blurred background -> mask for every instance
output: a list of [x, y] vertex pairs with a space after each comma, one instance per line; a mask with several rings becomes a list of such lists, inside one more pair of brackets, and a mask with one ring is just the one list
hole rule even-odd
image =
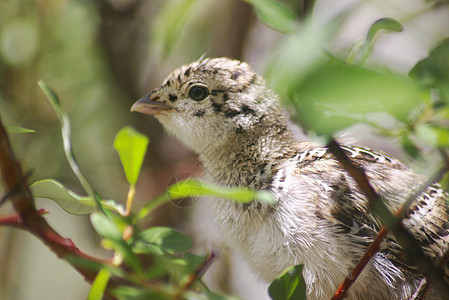
[[[82, 190], [69, 168], [63, 153], [58, 120], [52, 108], [36, 84], [41, 78], [58, 93], [64, 109], [71, 117], [74, 152], [83, 171], [102, 197], [124, 202], [128, 188], [118, 156], [112, 146], [115, 135], [120, 128], [130, 125], [150, 137], [150, 144], [138, 185], [136, 210], [152, 197], [162, 192], [175, 178], [202, 174], [194, 155], [173, 138], [166, 135], [154, 118], [129, 112], [132, 103], [159, 85], [172, 69], [197, 59], [204, 54], [209, 57], [226, 56], [248, 61], [261, 73], [280, 45], [287, 37], [261, 23], [250, 4], [237, 0], [72, 0], [0, 0], [0, 116], [5, 124], [33, 129], [36, 133], [12, 135], [15, 150], [26, 170], [33, 170], [30, 182], [53, 177], [81, 195]], [[347, 14], [333, 36], [325, 41], [326, 50], [334, 54], [344, 53], [365, 37], [372, 22], [383, 17], [393, 17], [405, 27], [402, 32], [380, 36], [368, 63], [406, 74], [443, 37], [449, 35], [449, 8], [446, 1], [404, 0], [330, 0], [304, 1], [284, 0], [299, 17], [310, 14], [312, 26], [328, 22], [341, 13]], [[0, 227], [0, 300], [85, 299], [90, 287], [69, 265], [61, 261], [35, 238], [16, 229]], [[214, 244], [221, 248], [221, 257], [207, 274], [211, 287], [248, 299], [267, 299], [266, 287], [254, 278], [237, 256], [223, 246], [204, 215], [191, 204], [183, 208], [169, 203], [150, 218], [148, 224], [173, 226], [195, 237], [200, 252]], [[40, 199], [38, 205], [52, 212], [46, 217], [55, 229], [64, 236], [72, 238], [78, 247], [92, 255], [107, 256], [108, 252], [100, 248], [100, 241], [92, 230], [88, 217], [73, 216], [66, 213], [55, 203]], [[365, 143], [407, 159], [394, 145], [394, 141], [386, 141], [366, 132], [366, 127], [353, 131]], [[12, 213], [11, 205], [5, 204], [0, 209], [0, 215]]]

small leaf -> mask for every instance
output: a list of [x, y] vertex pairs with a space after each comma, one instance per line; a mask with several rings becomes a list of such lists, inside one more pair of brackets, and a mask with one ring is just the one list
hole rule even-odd
[[233, 200], [242, 203], [248, 203], [255, 200], [266, 204], [272, 206], [276, 204], [276, 202], [270, 192], [264, 190], [258, 191], [243, 187], [220, 187], [191, 178], [177, 182], [169, 187], [168, 191], [149, 201], [140, 211], [136, 219], [142, 219], [157, 207], [170, 201], [188, 197], [211, 196]]
[[381, 30], [385, 30], [395, 32], [399, 32], [403, 31], [403, 26], [397, 21], [391, 18], [382, 18], [373, 23], [373, 24], [370, 28], [367, 37], [367, 43], [371, 43], [373, 40], [376, 34]]
[[290, 268], [286, 270], [284, 274], [280, 276], [271, 283], [269, 287], [269, 294], [272, 300], [297, 300], [306, 299], [306, 286], [304, 280], [302, 276], [303, 265], [298, 265]]
[[295, 16], [291, 9], [283, 3], [279, 1], [275, 0], [244, 0], [254, 6], [257, 14], [261, 21], [265, 23], [268, 26], [274, 29], [284, 33], [292, 33], [294, 28], [295, 22]]
[[35, 133], [36, 131], [34, 130], [21, 127], [17, 126], [6, 126], [5, 128], [7, 133], [9, 134], [24, 133]]
[[103, 214], [99, 213], [94, 213], [92, 214], [91, 215], [91, 222], [98, 234], [104, 238], [109, 239], [115, 241], [122, 241], [122, 234], [120, 231], [110, 218]]
[[154, 253], [158, 254], [171, 253], [175, 253], [184, 252], [191, 248], [194, 242], [188, 237], [182, 233], [173, 229], [165, 227], [153, 227], [142, 232], [139, 237], [140, 238], [136, 243], [133, 249], [135, 253]]
[[178, 182], [169, 187], [168, 191], [170, 199], [178, 199], [186, 197], [205, 196], [213, 196], [233, 200], [242, 203], [247, 203], [256, 200], [263, 202], [269, 205], [274, 205], [275, 203], [274, 199], [268, 191], [258, 191], [243, 187], [222, 187], [214, 185], [191, 178]]
[[130, 127], [126, 127], [121, 129], [116, 136], [114, 143], [114, 147], [119, 154], [125, 173], [127, 179], [130, 185], [135, 185], [137, 181], [143, 161], [145, 155], [149, 140], [145, 135], [141, 134]]
[[[46, 179], [35, 182], [31, 185], [31, 189], [35, 198], [44, 198], [52, 200], [59, 204], [64, 210], [71, 214], [78, 215], [82, 215], [89, 214], [97, 210], [97, 205], [95, 200], [87, 196], [81, 196], [63, 186], [60, 182], [50, 179]], [[105, 209], [119, 213], [123, 215], [125, 211], [123, 206], [113, 200], [100, 200]]]
[[[91, 214], [91, 221], [93, 226], [99, 235], [105, 239], [104, 242], [115, 251], [121, 255], [127, 264], [133, 268], [136, 272], [141, 273], [142, 269], [139, 260], [136, 255], [132, 252], [131, 248], [123, 239], [121, 230], [119, 229], [123, 224], [115, 224], [113, 220], [104, 214], [102, 213], [96, 212]], [[117, 222], [121, 222], [121, 219], [117, 219]]]
[[370, 54], [374, 45], [376, 38], [382, 29], [383, 30], [394, 32], [399, 32], [403, 31], [403, 27], [400, 23], [395, 20], [391, 18], [381, 18], [372, 24], [368, 32], [367, 37], [361, 50], [360, 64], [364, 63]]
[[61, 117], [64, 113], [62, 110], [61, 104], [59, 99], [55, 92], [42, 80], [39, 80], [38, 83], [39, 86], [46, 96], [48, 100], [49, 100], [53, 107], [57, 112], [58, 117]]
[[90, 291], [88, 296], [88, 300], [99, 300], [103, 299], [103, 295], [108, 282], [110, 278], [110, 273], [105, 269], [101, 269], [97, 275], [93, 283]]

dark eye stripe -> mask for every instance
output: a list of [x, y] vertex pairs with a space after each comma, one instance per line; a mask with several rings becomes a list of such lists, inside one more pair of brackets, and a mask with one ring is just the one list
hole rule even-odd
[[178, 99], [176, 95], [170, 94], [169, 95], [169, 100], [172, 102], [174, 102]]

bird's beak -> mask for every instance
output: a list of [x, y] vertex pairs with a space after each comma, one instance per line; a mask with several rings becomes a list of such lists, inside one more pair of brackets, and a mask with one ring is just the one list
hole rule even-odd
[[[150, 96], [154, 93], [151, 93], [143, 97], [133, 104], [130, 111], [133, 112], [137, 112], [145, 114], [154, 115], [159, 113], [165, 111], [173, 109], [171, 106], [161, 103], [156, 102], [150, 99]], [[154, 99], [158, 99], [156, 96]]]

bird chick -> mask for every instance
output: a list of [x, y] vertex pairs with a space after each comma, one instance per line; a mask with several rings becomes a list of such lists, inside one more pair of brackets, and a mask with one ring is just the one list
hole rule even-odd
[[[169, 133], [175, 136], [196, 153], [204, 167], [206, 179], [223, 186], [240, 186], [270, 191], [277, 203], [273, 208], [255, 201], [245, 205], [224, 199], [206, 201], [218, 226], [230, 247], [237, 250], [261, 280], [269, 282], [291, 265], [304, 264], [303, 274], [309, 299], [329, 299], [361, 257], [381, 226], [381, 221], [370, 213], [367, 200], [353, 179], [327, 149], [297, 138], [276, 94], [265, 85], [265, 81], [247, 63], [226, 58], [203, 59], [175, 70], [164, 81], [161, 86], [135, 103], [131, 110], [155, 116]], [[422, 277], [412, 263], [401, 261], [401, 248], [392, 236], [387, 236], [380, 251], [376, 253], [349, 291], [348, 299], [408, 299], [414, 293]], [[387, 201], [387, 206], [394, 211], [423, 182], [423, 178], [415, 174], [402, 163], [383, 154], [362, 147], [344, 146], [344, 150], [356, 165], [363, 169], [376, 192]], [[437, 184], [429, 187], [412, 205], [403, 223], [420, 243], [420, 247], [429, 255], [436, 258], [449, 246], [449, 226], [445, 203], [447, 196]]]

